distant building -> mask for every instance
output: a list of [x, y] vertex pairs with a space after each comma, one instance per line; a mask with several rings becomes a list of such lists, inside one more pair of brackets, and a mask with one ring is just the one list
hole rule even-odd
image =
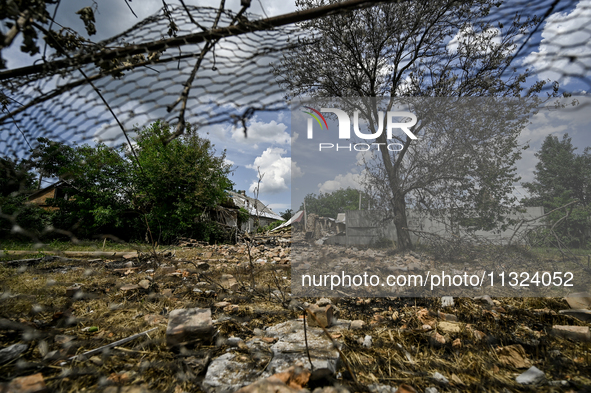
[[70, 184], [63, 180], [60, 180], [48, 186], [33, 193], [27, 197], [27, 203], [35, 204], [42, 208], [46, 210], [56, 210], [60, 208], [51, 206], [47, 200], [50, 199], [63, 199], [67, 200], [72, 197], [68, 192], [72, 188]]
[[260, 201], [256, 199], [246, 196], [246, 191], [240, 191], [236, 192], [232, 191], [228, 191], [229, 194], [234, 204], [239, 208], [243, 208], [249, 212], [250, 216], [248, 222], [242, 223], [241, 231], [242, 230], [250, 232], [254, 230], [257, 218], [259, 222], [259, 227], [267, 226], [269, 224], [276, 221], [285, 221], [282, 217], [273, 211]]

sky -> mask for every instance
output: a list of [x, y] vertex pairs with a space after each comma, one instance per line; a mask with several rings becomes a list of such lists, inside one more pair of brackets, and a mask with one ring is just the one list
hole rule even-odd
[[[330, 192], [342, 187], [357, 187], [361, 168], [356, 165], [360, 157], [353, 157], [348, 164], [339, 164], [338, 168], [331, 168], [330, 164], [310, 168], [310, 162], [292, 162], [292, 142], [303, 136], [292, 133], [291, 115], [289, 111], [275, 112], [257, 112], [248, 124], [248, 137], [244, 137], [244, 131], [229, 124], [221, 124], [204, 128], [201, 132], [211, 139], [218, 151], [226, 150], [227, 161], [233, 165], [234, 171], [231, 177], [237, 190], [246, 190], [249, 195], [253, 195], [257, 183], [259, 171], [263, 175], [259, 188], [259, 198], [277, 213], [289, 208], [298, 208], [304, 195], [309, 193]], [[533, 68], [536, 78], [558, 80], [563, 90], [585, 95], [589, 89], [589, 85], [573, 76], [591, 72], [590, 30], [586, 27], [591, 25], [591, 0], [580, 1], [575, 8], [551, 15], [534, 38], [535, 45], [532, 51], [524, 54], [521, 66]], [[581, 153], [585, 146], [591, 146], [588, 109], [580, 111], [553, 113], [542, 111], [532, 119], [532, 125], [523, 132], [520, 142], [530, 144], [517, 166], [523, 181], [531, 181], [537, 160], [534, 155], [547, 135], [569, 133]], [[96, 16], [97, 35], [92, 40], [101, 40], [124, 31], [148, 16], [158, 12], [162, 6], [162, 0], [145, 0], [128, 2], [138, 17], [133, 15], [123, 0], [97, 0], [98, 10]], [[57, 21], [78, 31], [85, 30], [75, 11], [85, 6], [93, 6], [93, 0], [62, 0], [57, 15]], [[253, 0], [249, 12], [263, 16], [275, 16], [296, 10], [295, 1]], [[32, 59], [19, 51], [17, 42], [10, 51], [3, 53], [9, 68], [17, 68], [31, 63]], [[186, 4], [217, 7], [220, 2], [187, 0]], [[240, 10], [240, 0], [226, 0], [226, 8], [236, 11]], [[292, 190], [292, 178], [303, 186]], [[564, 60], [565, 56], [576, 56], [576, 61]], [[517, 184], [516, 193], [524, 193], [523, 189]], [[177, 4], [171, 0], [168, 4]]]

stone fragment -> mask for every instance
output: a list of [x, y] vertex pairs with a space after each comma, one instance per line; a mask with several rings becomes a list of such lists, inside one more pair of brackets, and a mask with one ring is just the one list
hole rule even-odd
[[493, 301], [489, 295], [484, 295], [482, 296], [477, 296], [472, 299], [488, 305], [491, 306], [491, 307], [495, 305]]
[[214, 307], [219, 308], [223, 308], [231, 304], [232, 303], [225, 301], [220, 302], [214, 303]]
[[441, 299], [442, 308], [443, 307], [450, 307], [454, 306], [454, 300], [452, 296], [443, 296]]
[[571, 309], [591, 309], [591, 294], [584, 292], [574, 293], [565, 298]]
[[373, 342], [372, 340], [372, 336], [368, 335], [367, 334], [364, 338], [363, 342], [363, 346], [367, 348], [371, 348]]
[[333, 322], [333, 306], [329, 304], [323, 307], [316, 305], [312, 305], [308, 307], [308, 310], [315, 316], [318, 321], [311, 317], [308, 317], [307, 320], [309, 326], [317, 326], [319, 325], [326, 328], [331, 326]]
[[532, 366], [526, 371], [520, 375], [516, 377], [516, 382], [522, 384], [526, 385], [537, 384], [545, 380], [545, 373], [534, 366]]
[[440, 392], [436, 389], [438, 388], [432, 387], [428, 387], [425, 389], [425, 393], [438, 393]]
[[[267, 337], [275, 337], [279, 340], [270, 347], [274, 354], [271, 361], [265, 371], [271, 373], [281, 372], [298, 363], [308, 364], [308, 360], [305, 341], [303, 325], [302, 320], [293, 320], [270, 327], [266, 331]], [[308, 346], [311, 358], [315, 368], [326, 368], [335, 373], [340, 359], [338, 351], [334, 348], [333, 344], [320, 328], [310, 327], [307, 330]], [[341, 326], [337, 325], [328, 329], [329, 333], [335, 333], [339, 331], [338, 329], [346, 329], [346, 325]]]
[[570, 339], [576, 341], [591, 341], [591, 334], [589, 326], [578, 326], [556, 325], [552, 326], [552, 334], [557, 336]]
[[93, 356], [88, 360], [91, 362], [95, 365], [99, 367], [101, 367], [103, 364], [103, 360], [98, 356]]
[[166, 339], [168, 347], [175, 347], [187, 343], [192, 343], [201, 341], [208, 342], [213, 339], [214, 329], [211, 317], [211, 309], [205, 309], [193, 308], [191, 309], [178, 309], [171, 312], [169, 316], [169, 320], [166, 332]]
[[430, 315], [429, 311], [425, 308], [421, 308], [417, 313], [417, 317], [421, 324], [426, 325], [435, 326], [436, 322], [436, 319]]
[[526, 358], [526, 354], [524, 349], [521, 345], [517, 344], [503, 347], [497, 349], [497, 353], [500, 363], [506, 366], [517, 368], [527, 368], [531, 367], [531, 362]]
[[259, 378], [260, 373], [257, 369], [237, 360], [237, 354], [229, 352], [222, 355], [212, 361], [208, 367], [205, 377], [202, 383], [202, 387], [206, 392], [217, 393], [234, 392], [242, 387]]
[[452, 347], [455, 349], [459, 349], [463, 346], [462, 345], [460, 338], [456, 338], [452, 343]]
[[81, 286], [77, 284], [76, 284], [66, 288], [66, 296], [68, 297], [72, 297], [74, 296], [81, 290]]
[[437, 328], [443, 332], [445, 334], [451, 334], [460, 333], [461, 331], [461, 326], [457, 323], [441, 321], [437, 324]]
[[485, 333], [478, 330], [474, 330], [473, 332], [474, 338], [478, 341], [480, 341], [486, 338], [486, 334]]
[[418, 393], [416, 389], [415, 390], [412, 386], [405, 384], [401, 384], [395, 392], [396, 393]]
[[431, 335], [430, 340], [431, 344], [436, 347], [442, 346], [446, 344], [446, 340], [445, 339], [442, 335], [437, 332], [435, 332]]
[[235, 278], [230, 274], [222, 274], [220, 279], [220, 283], [224, 289], [228, 290], [237, 290], [241, 287], [240, 286]]
[[317, 305], [321, 307], [329, 305], [332, 305], [332, 301], [330, 299], [326, 298], [321, 298], [316, 302], [316, 306]]
[[559, 313], [562, 314], [571, 316], [585, 322], [591, 322], [591, 310], [583, 309], [572, 309], [570, 310], [560, 310]]
[[0, 385], [0, 392], [15, 393], [37, 393], [46, 392], [47, 388], [43, 377], [41, 373], [37, 373], [29, 376], [15, 378], [9, 384]]
[[456, 322], [458, 322], [458, 319], [456, 315], [452, 314], [444, 313], [440, 311], [439, 310], [437, 314], [439, 318], [445, 321]]
[[139, 286], [134, 284], [126, 284], [120, 287], [120, 291], [125, 291], [123, 292], [132, 291], [140, 288], [139, 287]]
[[372, 384], [368, 386], [367, 386], [370, 392], [373, 393], [397, 393], [397, 389], [394, 387], [388, 385], [376, 384]]
[[11, 361], [19, 356], [28, 349], [28, 345], [24, 344], [16, 343], [18, 344], [13, 344], [0, 350], [0, 365]]
[[438, 382], [444, 384], [449, 384], [449, 380], [444, 376], [438, 372], [435, 372], [433, 375], [433, 379], [434, 379]]
[[351, 322], [350, 327], [351, 330], [358, 330], [364, 328], [365, 324], [366, 323], [362, 320], [355, 320]]
[[150, 281], [146, 279], [143, 279], [138, 283], [139, 287], [140, 287], [147, 290], [150, 286]]

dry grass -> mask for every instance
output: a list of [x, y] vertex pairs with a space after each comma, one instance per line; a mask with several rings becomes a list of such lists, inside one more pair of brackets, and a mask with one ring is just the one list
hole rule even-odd
[[[18, 342], [27, 342], [30, 348], [18, 359], [0, 366], [0, 381], [8, 381], [15, 377], [42, 372], [51, 392], [96, 391], [109, 384], [144, 385], [154, 391], [172, 392], [199, 391], [206, 367], [206, 360], [224, 353], [226, 347], [218, 342], [200, 345], [186, 353], [170, 352], [165, 344], [166, 315], [173, 309], [191, 307], [211, 307], [220, 337], [236, 336], [245, 339], [252, 337], [256, 328], [263, 328], [300, 316], [287, 307], [290, 282], [289, 264], [256, 263], [256, 288], [250, 288], [250, 275], [246, 255], [229, 247], [220, 246], [216, 248], [176, 250], [175, 259], [147, 254], [135, 261], [138, 270], [125, 272], [124, 261], [63, 261], [43, 262], [26, 267], [0, 265], [1, 308], [0, 317], [18, 322], [25, 330], [0, 330], [0, 348]], [[346, 331], [340, 339], [345, 345], [343, 352], [363, 384], [377, 383], [396, 386], [404, 382], [421, 391], [430, 386], [437, 386], [440, 392], [555, 391], [583, 391], [591, 386], [590, 344], [555, 338], [549, 334], [553, 324], [589, 326], [575, 319], [557, 314], [558, 310], [568, 308], [564, 300], [555, 298], [498, 298], [503, 311], [495, 313], [476, 301], [466, 298], [456, 299], [455, 307], [442, 311], [455, 314], [464, 327], [460, 333], [444, 335], [448, 342], [442, 346], [433, 346], [417, 313], [424, 308], [436, 313], [440, 308], [439, 300], [430, 298], [345, 298], [333, 300], [339, 309], [341, 319], [363, 319], [367, 324], [363, 331]], [[545, 372], [548, 380], [567, 380], [568, 386], [522, 387], [515, 382], [515, 377], [523, 371], [500, 364], [494, 348], [513, 344], [522, 344], [531, 363]], [[159, 328], [148, 336], [140, 338], [91, 359], [61, 365], [62, 360], [43, 360], [46, 351], [62, 351], [62, 357], [72, 356], [152, 328]], [[136, 284], [143, 279], [150, 279], [149, 290], [119, 291], [123, 284]], [[57, 334], [77, 336], [69, 349], [54, 341]], [[66, 298], [66, 288], [76, 283], [81, 284], [83, 296]], [[228, 312], [213, 305], [221, 300], [240, 306], [237, 311]], [[238, 280], [231, 291], [224, 282], [222, 274], [231, 274]], [[443, 374], [451, 385], [440, 384], [432, 378], [434, 371]], [[366, 335], [373, 336], [373, 347], [365, 348], [359, 341]], [[473, 333], [474, 329], [485, 333], [488, 338], [478, 341]], [[343, 383], [352, 385], [343, 366]], [[461, 339], [461, 349], [451, 346], [454, 339]], [[98, 326], [97, 332], [85, 332], [84, 328]], [[265, 259], [262, 250], [257, 258]]]

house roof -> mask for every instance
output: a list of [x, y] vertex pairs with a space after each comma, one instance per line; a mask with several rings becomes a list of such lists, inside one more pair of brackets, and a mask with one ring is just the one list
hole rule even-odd
[[234, 203], [237, 207], [246, 209], [251, 216], [256, 216], [268, 218], [283, 221], [282, 217], [273, 211], [260, 201], [256, 199], [248, 197], [243, 194], [231, 191], [228, 191], [228, 193], [231, 197]]
[[42, 189], [40, 189], [27, 196], [27, 199], [30, 200], [34, 199], [41, 195], [45, 194], [48, 191], [52, 189], [58, 188], [65, 185], [69, 186], [71, 185], [67, 182], [63, 180], [56, 181], [58, 182], [53, 183], [46, 187]]

